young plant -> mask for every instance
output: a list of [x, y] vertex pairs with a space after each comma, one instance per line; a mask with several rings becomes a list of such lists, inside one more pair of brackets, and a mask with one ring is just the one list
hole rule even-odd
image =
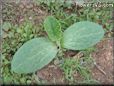
[[50, 16], [46, 18], [44, 22], [44, 28], [48, 35], [48, 37], [41, 37], [32, 39], [28, 41], [20, 47], [16, 53], [15, 54], [12, 61], [11, 66], [12, 71], [16, 72], [17, 73], [31, 73], [41, 69], [42, 68], [52, 61], [56, 56], [56, 55], [62, 47], [63, 48], [73, 50], [81, 50], [86, 49], [94, 45], [102, 39], [104, 35], [104, 31], [102, 27], [102, 26], [99, 25], [95, 23], [87, 21], [78, 22], [72, 25], [63, 32], [62, 32], [60, 23], [59, 22], [59, 21], [52, 16]]

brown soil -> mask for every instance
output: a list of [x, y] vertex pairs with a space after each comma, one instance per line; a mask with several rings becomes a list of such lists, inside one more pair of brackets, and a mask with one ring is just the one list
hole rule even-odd
[[47, 82], [46, 84], [64, 84], [64, 76], [62, 75], [64, 75], [61, 69], [58, 67], [54, 65], [49, 65], [39, 71], [37, 73], [38, 77], [42, 80], [48, 81]]
[[113, 48], [114, 44], [113, 43], [113, 39], [107, 39], [109, 40], [100, 41], [102, 42], [98, 43], [96, 47], [98, 48], [98, 50], [92, 54], [96, 62], [100, 68], [102, 70], [106, 73], [105, 74], [99, 70], [99, 69], [95, 67], [92, 71], [93, 78], [94, 78], [99, 81], [101, 82], [99, 83], [106, 84], [110, 84], [114, 82], [114, 74], [113, 76], [114, 72], [114, 69], [113, 64], [114, 66], [113, 62], [114, 64], [113, 60], [114, 62], [113, 53]]
[[45, 9], [44, 9], [41, 7], [40, 7], [36, 4], [31, 1], [32, 2], [28, 2], [31, 0], [19, 0], [21, 1], [17, 4], [16, 5], [15, 0], [11, 2], [10, 1], [8, 2], [7, 0], [3, 2], [2, 7], [3, 23], [5, 21], [9, 21], [13, 23], [14, 24], [22, 24], [26, 19], [30, 19], [29, 20], [34, 22], [34, 24], [39, 25], [40, 25], [48, 14]]

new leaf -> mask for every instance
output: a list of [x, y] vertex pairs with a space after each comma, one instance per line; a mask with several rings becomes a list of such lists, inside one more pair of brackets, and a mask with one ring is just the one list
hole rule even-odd
[[62, 38], [62, 34], [61, 27], [59, 21], [52, 16], [50, 16], [46, 18], [44, 22], [44, 26], [46, 33], [47, 31], [48, 36], [51, 40], [56, 42], [60, 42], [61, 38]]

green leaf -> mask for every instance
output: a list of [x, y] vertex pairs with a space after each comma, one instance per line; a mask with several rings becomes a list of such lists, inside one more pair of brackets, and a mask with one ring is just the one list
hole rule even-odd
[[61, 28], [59, 21], [52, 16], [48, 16], [45, 20], [44, 22], [44, 26], [45, 30], [46, 31], [48, 35], [51, 40], [57, 42], [58, 41], [59, 43], [62, 37], [62, 33]]
[[70, 49], [73, 50], [80, 50], [88, 48], [94, 45], [102, 39], [104, 35], [104, 31], [102, 27], [102, 26], [99, 25], [95, 23], [87, 21], [84, 21], [76, 23], [71, 26], [66, 30], [65, 31], [63, 35], [64, 38], [63, 39], [64, 42], [63, 43], [64, 48]]
[[17, 73], [29, 73], [34, 72], [40, 69], [46, 65], [51, 61], [52, 61], [53, 57], [54, 59], [56, 55], [58, 50], [57, 51], [57, 47], [51, 42], [46, 38], [40, 37], [42, 38], [35, 38], [27, 42], [22, 46], [21, 46], [15, 54], [12, 61], [11, 65], [12, 71], [16, 72]]

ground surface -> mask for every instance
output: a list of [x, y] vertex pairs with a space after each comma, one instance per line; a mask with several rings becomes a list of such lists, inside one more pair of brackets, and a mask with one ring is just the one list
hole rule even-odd
[[98, 50], [95, 52], [93, 52], [93, 57], [95, 58], [96, 62], [105, 73], [102, 72], [97, 69], [99, 68], [95, 68], [91, 71], [93, 72], [93, 77], [101, 82], [106, 84], [111, 83], [113, 83], [114, 82], [113, 78], [114, 80], [114, 75], [113, 77], [114, 71], [114, 67], [113, 66], [114, 64], [113, 59], [114, 61], [113, 54], [113, 45], [114, 47], [113, 39], [107, 39], [109, 40], [105, 40], [97, 44], [97, 46]]
[[[114, 75], [114, 69], [113, 64], [114, 66], [113, 50], [114, 42], [113, 44], [113, 40], [110, 36], [110, 38], [102, 40], [101, 42], [96, 45], [96, 51], [92, 52], [91, 54], [97, 64], [97, 68], [94, 64], [94, 67], [90, 70], [92, 71], [92, 75], [93, 79], [99, 80], [98, 81], [102, 84], [112, 84], [114, 82], [114, 78], [113, 73]], [[51, 14], [49, 13], [48, 13], [46, 9], [38, 6], [34, 4], [27, 2], [22, 1], [22, 3], [20, 4], [11, 3], [10, 5], [8, 4], [6, 4], [2, 7], [4, 8], [8, 8], [8, 10], [5, 10], [3, 12], [3, 22], [8, 21], [12, 22], [14, 24], [20, 24], [24, 22], [26, 16], [29, 20], [34, 22], [34, 25], [40, 25], [47, 15]], [[64, 77], [64, 73], [61, 68], [53, 63], [55, 62], [53, 62], [51, 63], [39, 71], [37, 72], [37, 76], [38, 76], [40, 80], [44, 80], [45, 81], [49, 84], [55, 83], [62, 84], [67, 84], [68, 82]], [[68, 55], [71, 56], [76, 54], [76, 52], [70, 51], [68, 53], [67, 51], [65, 55], [68, 56]], [[76, 72], [76, 74], [72, 76], [74, 76], [76, 80], [81, 80], [80, 76]], [[41, 32], [38, 33], [41, 35], [45, 35], [45, 33]], [[6, 37], [3, 33], [4, 40], [4, 42]], [[10, 10], [11, 10], [14, 12], [7, 11]], [[7, 13], [8, 12], [10, 13]]]
[[[94, 68], [92, 68], [92, 74], [93, 78], [99, 81], [100, 82], [102, 83], [100, 84], [109, 84], [113, 83], [114, 79], [113, 81], [114, 77], [113, 76], [114, 71], [113, 62], [113, 48], [114, 44], [113, 43], [113, 39], [109, 39], [107, 40], [101, 41], [101, 42], [97, 44], [97, 51], [96, 51], [92, 53], [93, 57], [98, 65], [98, 67], [94, 66]], [[49, 65], [47, 66], [40, 71], [38, 72], [38, 76], [42, 79], [49, 81], [51, 84], [51, 80], [55, 79], [54, 78], [56, 79], [56, 83], [60, 83], [63, 84], [65, 82], [63, 78], [63, 74], [61, 70], [57, 67], [53, 65]], [[77, 76], [76, 74], [76, 78], [79, 78], [78, 74]], [[98, 68], [99, 66], [100, 68], [100, 69]], [[101, 71], [103, 70], [104, 72]]]

